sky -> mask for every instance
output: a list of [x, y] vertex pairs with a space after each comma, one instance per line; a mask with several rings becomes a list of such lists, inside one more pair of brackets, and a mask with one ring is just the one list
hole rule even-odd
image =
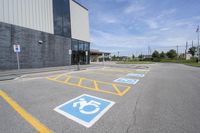
[[200, 0], [76, 0], [89, 9], [90, 28], [91, 44], [91, 49], [98, 49], [102, 51], [110, 52], [113, 54], [117, 55], [119, 50], [120, 55], [125, 55], [131, 56], [132, 54], [136, 55], [148, 53], [148, 47], [150, 47], [151, 51], [157, 50], [160, 51], [166, 51], [170, 49], [176, 49], [176, 46], [179, 45], [179, 50], [181, 51], [185, 50], [186, 40], [190, 46], [193, 40], [195, 46], [197, 43], [197, 35], [196, 31], [197, 27], [200, 23]]

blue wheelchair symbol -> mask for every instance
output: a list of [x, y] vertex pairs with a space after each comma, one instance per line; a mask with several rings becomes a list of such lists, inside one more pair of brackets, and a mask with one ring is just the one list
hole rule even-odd
[[115, 80], [114, 81], [114, 82], [121, 83], [130, 84], [134, 85], [138, 82], [140, 81], [137, 79], [133, 79], [123, 78], [119, 78]]
[[[100, 110], [99, 105], [101, 105], [101, 103], [97, 102], [92, 100], [88, 102], [83, 98], [79, 99], [79, 101], [74, 103], [73, 102], [73, 106], [74, 108], [78, 106], [79, 103], [80, 107], [79, 105], [79, 111], [83, 114], [89, 115], [94, 114], [98, 112]], [[88, 111], [83, 109], [86, 108], [88, 106], [93, 106], [94, 108], [95, 109]]]
[[63, 115], [89, 128], [90, 127], [97, 121], [101, 118], [101, 116], [109, 110], [114, 104], [114, 102], [100, 98], [92, 96], [85, 94], [82, 95], [65, 103], [55, 108], [54, 110]]

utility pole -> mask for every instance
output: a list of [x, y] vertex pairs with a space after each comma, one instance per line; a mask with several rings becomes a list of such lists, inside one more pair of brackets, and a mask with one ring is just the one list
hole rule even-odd
[[198, 45], [197, 49], [198, 55], [198, 63], [200, 63], [200, 51], [199, 38], [199, 24], [197, 30], [197, 32], [196, 30], [198, 37], [197, 36], [198, 40]]
[[177, 62], [178, 60], [178, 44], [177, 46]]
[[118, 52], [118, 62], [119, 60], [119, 50]]
[[187, 57], [187, 52], [188, 46], [188, 42], [186, 42], [186, 46], [185, 53], [185, 60]]
[[193, 39], [192, 41], [192, 48], [193, 46]]
[[102, 53], [103, 59], [103, 66], [105, 66], [105, 63], [104, 65], [105, 61], [105, 53]]
[[148, 46], [148, 56], [150, 59], [151, 55], [151, 48], [152, 47]]

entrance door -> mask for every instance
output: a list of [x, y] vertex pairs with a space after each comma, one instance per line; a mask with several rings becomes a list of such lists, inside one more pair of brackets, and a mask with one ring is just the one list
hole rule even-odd
[[72, 65], [74, 65], [78, 64], [79, 61], [80, 63], [81, 64], [87, 64], [88, 59], [87, 61], [86, 56], [86, 52], [84, 51], [72, 51]]

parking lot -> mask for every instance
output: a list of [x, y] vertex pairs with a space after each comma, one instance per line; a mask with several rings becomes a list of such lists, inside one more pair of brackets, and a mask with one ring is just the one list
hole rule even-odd
[[[80, 71], [65, 71], [49, 72], [34, 74], [29, 74], [14, 80], [0, 82], [0, 124], [0, 131], [7, 133], [15, 132], [16, 133], [38, 132], [77, 133], [114, 133], [139, 132], [145, 132], [176, 131], [186, 131], [181, 128], [182, 124], [187, 124], [185, 127], [188, 131], [196, 131], [199, 127], [194, 125], [200, 123], [199, 116], [195, 118], [193, 113], [199, 114], [199, 106], [198, 98], [195, 93], [191, 93], [195, 98], [191, 105], [196, 105], [192, 109], [194, 113], [187, 112], [183, 112], [183, 117], [179, 117], [181, 114], [172, 113], [177, 109], [179, 112], [186, 107], [179, 106], [178, 102], [182, 102], [182, 97], [176, 97], [174, 93], [170, 92], [169, 89], [175, 89], [172, 91], [182, 91], [177, 89], [185, 83], [190, 81], [181, 80], [182, 84], [179, 84], [179, 81], [174, 81], [166, 74], [173, 74], [175, 71], [173, 65], [169, 67], [164, 67], [158, 63], [154, 65], [149, 65], [141, 66], [134, 65], [126, 67], [118, 66], [108, 66], [90, 67]], [[198, 81], [192, 81], [196, 84], [189, 88], [192, 90], [200, 85], [195, 83]], [[183, 122], [182, 118], [186, 119], [188, 115], [193, 117]], [[183, 69], [189, 69], [193, 72], [193, 68], [184, 66]], [[183, 78], [181, 69], [180, 75], [173, 78]], [[184, 104], [191, 101], [187, 101], [187, 97], [192, 97], [187, 95]], [[168, 102], [170, 102], [170, 107], [166, 107]], [[177, 124], [175, 127], [173, 125], [175, 121]], [[174, 111], [167, 112], [172, 109]], [[163, 116], [169, 116], [166, 118]], [[180, 96], [183, 94], [179, 93]], [[182, 123], [177, 123], [182, 121]]]
[[[103, 124], [108, 130], [113, 127], [112, 122], [113, 117], [122, 111], [114, 111], [114, 108], [119, 108], [121, 107], [116, 105], [123, 101], [123, 96], [130, 92], [134, 92], [134, 86], [142, 80], [143, 76], [148, 73], [149, 69], [137, 69], [113, 67], [93, 67], [80, 71], [73, 71], [56, 74], [49, 73], [43, 77], [37, 75], [37, 74], [25, 77], [12, 81], [8, 81], [5, 83], [3, 85], [1, 93], [1, 104], [10, 106], [6, 106], [7, 109], [1, 111], [2, 116], [6, 116], [1, 123], [5, 123], [1, 125], [2, 131], [13, 132], [21, 132], [40, 131], [67, 132], [78, 132], [83, 131], [87, 132], [89, 131], [94, 132], [99, 126], [103, 131], [102, 126]], [[53, 110], [55, 109], [53, 108], [83, 94], [87, 94], [101, 98], [114, 101], [116, 104], [111, 108], [94, 123], [94, 125], [91, 125], [89, 129], [83, 125], [60, 114]], [[8, 128], [6, 121], [9, 122], [8, 118], [13, 120], [8, 126], [14, 128]], [[114, 81], [120, 78], [126, 80], [128, 79], [130, 81]], [[130, 76], [126, 74], [139, 74]], [[107, 117], [111, 117], [110, 119], [106, 119]], [[110, 114], [115, 114], [114, 116]], [[105, 125], [110, 125], [108, 127]], [[17, 115], [16, 110], [18, 113]]]

